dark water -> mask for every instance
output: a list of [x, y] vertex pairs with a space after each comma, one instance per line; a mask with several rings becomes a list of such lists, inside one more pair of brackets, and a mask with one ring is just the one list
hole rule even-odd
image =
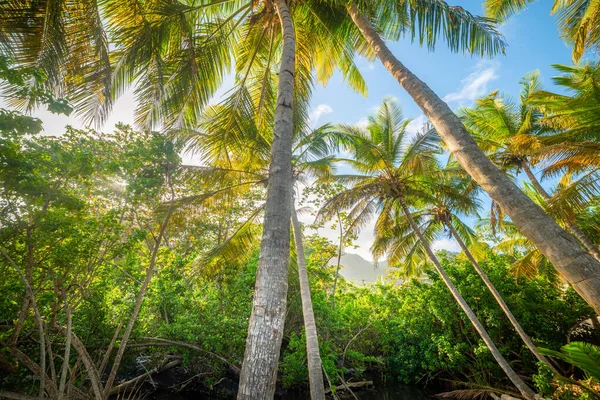
[[[146, 400], [188, 400], [207, 399], [222, 400], [235, 399], [237, 391], [237, 379], [232, 376], [221, 379], [211, 390], [198, 380], [190, 380], [188, 374], [182, 374], [184, 370], [173, 369], [153, 377], [151, 386], [148, 380], [138, 393], [138, 396], [123, 398], [142, 398]], [[432, 394], [440, 391], [426, 390], [417, 386], [410, 386], [401, 384], [393, 379], [386, 379], [383, 375], [374, 374], [365, 378], [374, 382], [372, 386], [361, 388], [354, 388], [353, 390], [357, 397], [362, 400], [433, 400]], [[278, 388], [275, 395], [275, 400], [310, 400], [308, 388], [304, 391], [288, 391]], [[337, 394], [340, 400], [354, 399], [348, 392], [338, 389]], [[182, 382], [187, 382], [184, 387], [180, 386]]]
[[[395, 382], [377, 382], [371, 389], [354, 389], [354, 392], [359, 399], [364, 400], [429, 400], [434, 399], [426, 391], [419, 387], [402, 385]], [[159, 392], [150, 397], [156, 400], [180, 400], [203, 399], [213, 399], [216, 397], [203, 393], [187, 393], [183, 395], [165, 392]], [[288, 392], [276, 394], [276, 399], [295, 400], [309, 400], [310, 396], [308, 392]], [[343, 391], [338, 391], [338, 397], [343, 400], [354, 398], [352, 396]], [[226, 399], [230, 397], [219, 396], [218, 399]], [[230, 398], [235, 399], [235, 395]]]

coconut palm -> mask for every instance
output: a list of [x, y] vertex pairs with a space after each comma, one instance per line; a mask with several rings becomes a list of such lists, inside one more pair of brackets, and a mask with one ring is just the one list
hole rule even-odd
[[[26, 83], [32, 89], [45, 89], [60, 97], [68, 97], [80, 115], [87, 119], [95, 115], [105, 114], [110, 107], [111, 69], [108, 41], [100, 13], [98, 1], [72, 1], [50, 0], [41, 2], [33, 0], [8, 0], [0, 3], [0, 53], [10, 58], [17, 66], [32, 68], [39, 72], [39, 78]], [[2, 93], [12, 104], [29, 111], [40, 104], [34, 99], [24, 99], [14, 96], [14, 92]]]
[[[238, 394], [238, 398], [272, 398], [274, 393], [286, 308], [292, 181], [291, 161], [294, 124], [305, 119], [312, 83], [312, 72], [316, 70], [318, 79], [326, 81], [338, 66], [348, 82], [360, 91], [365, 91], [364, 83], [353, 62], [354, 49], [361, 41], [356, 29], [333, 8], [318, 2], [291, 2], [286, 0], [260, 1], [241, 0], [223, 1], [214, 0], [201, 2], [159, 2], [158, 9], [146, 13], [148, 22], [135, 23], [136, 12], [122, 2], [110, 2], [130, 18], [124, 18], [112, 11], [118, 28], [123, 20], [132, 23], [121, 30], [122, 46], [117, 48], [117, 64], [124, 67], [114, 75], [122, 78], [115, 87], [120, 91], [129, 83], [136, 83], [140, 101], [138, 114], [147, 122], [165, 121], [169, 127], [190, 126], [197, 122], [202, 108], [221, 83], [224, 73], [235, 58], [236, 86], [224, 102], [234, 112], [222, 115], [219, 121], [230, 128], [242, 122], [236, 117], [242, 107], [253, 107], [261, 128], [271, 125], [273, 132], [270, 150], [270, 167], [264, 216], [263, 234], [252, 310]], [[155, 58], [145, 33], [168, 45], [174, 39], [170, 29], [181, 33], [182, 54], [175, 54], [170, 71], [164, 68], [161, 52]], [[136, 28], [141, 33], [132, 38], [127, 33]], [[158, 14], [160, 21], [167, 19], [164, 24], [152, 21]], [[272, 82], [277, 82], [277, 91], [272, 91]], [[294, 18], [303, 22], [295, 27]], [[174, 46], [164, 46], [157, 49], [169, 49]], [[272, 109], [267, 103], [276, 104]]]
[[[520, 103], [518, 104], [501, 96], [497, 90], [476, 101], [475, 107], [469, 108], [463, 108], [458, 111], [459, 117], [479, 146], [498, 167], [516, 174], [523, 170], [532, 184], [543, 198], [547, 201], [551, 201], [552, 196], [543, 186], [532, 170], [533, 163], [537, 162], [536, 150], [549, 154], [548, 149], [541, 150], [544, 141], [555, 140], [543, 137], [553, 132], [546, 125], [541, 123], [543, 115], [538, 106], [541, 87], [540, 72], [536, 71], [525, 76], [521, 83]], [[600, 251], [590, 238], [576, 225], [573, 211], [566, 203], [561, 210], [555, 207], [555, 214], [564, 221], [567, 229], [580, 241], [590, 254], [600, 261]]]
[[[561, 32], [561, 36], [568, 44], [573, 46], [572, 55], [573, 61], [577, 62], [584, 54], [589, 49], [598, 51], [600, 48], [600, 6], [597, 2], [588, 0], [555, 0], [551, 9], [551, 14], [556, 14], [558, 17], [558, 24]], [[486, 14], [490, 17], [502, 21], [504, 21], [528, 6], [536, 0], [487, 0], [484, 4]]]
[[[364, 2], [348, 4], [347, 11], [376, 55], [391, 74], [416, 102], [460, 165], [499, 205], [510, 217], [515, 224], [553, 264], [560, 273], [595, 310], [600, 313], [600, 263], [585, 251], [578, 241], [557, 224], [555, 220], [532, 201], [501, 171], [488, 159], [447, 104], [397, 58], [392, 54], [380, 32], [386, 33], [391, 21], [406, 16], [405, 11], [411, 8], [405, 3], [400, 3], [405, 7], [398, 7], [397, 1], [376, 1], [377, 7], [370, 8]], [[452, 50], [493, 54], [503, 49], [503, 44], [489, 20], [475, 18], [460, 8], [453, 8], [440, 1], [423, 1], [414, 3], [430, 6], [427, 13], [421, 14], [416, 9], [408, 20], [433, 37], [428, 43], [434, 42], [440, 32], [446, 36]]]
[[377, 213], [375, 233], [386, 231], [394, 226], [397, 213], [402, 213], [440, 276], [483, 340], [500, 366], [525, 398], [533, 399], [535, 395], [510, 366], [500, 353], [479, 320], [456, 288], [436, 257], [429, 245], [429, 241], [414, 218], [412, 205], [418, 205], [420, 200], [427, 195], [432, 178], [438, 170], [436, 155], [438, 140], [433, 130], [410, 138], [406, 128], [410, 120], [404, 119], [400, 108], [392, 99], [386, 99], [375, 116], [370, 116], [366, 130], [357, 127], [341, 126], [341, 131], [346, 134], [348, 142], [353, 144], [347, 147], [353, 158], [347, 162], [359, 173], [337, 177], [342, 181], [353, 186], [329, 200], [321, 212], [321, 218], [330, 218], [330, 210], [343, 209], [351, 209], [349, 214], [355, 221], [355, 229], [359, 228]]
[[[558, 373], [549, 362], [538, 350], [510, 310], [502, 297], [479, 264], [470, 249], [478, 245], [475, 234], [472, 229], [461, 220], [461, 216], [469, 216], [476, 215], [479, 205], [477, 190], [470, 182], [458, 179], [443, 179], [447, 171], [443, 171], [436, 178], [436, 183], [430, 183], [434, 191], [425, 198], [421, 199], [419, 207], [411, 209], [411, 217], [421, 231], [421, 235], [429, 242], [446, 233], [458, 243], [464, 254], [495, 299], [525, 344], [538, 360], [548, 365], [553, 371]], [[423, 244], [417, 237], [406, 215], [400, 212], [395, 218], [395, 223], [390, 227], [384, 227], [376, 232], [372, 250], [374, 257], [387, 257], [388, 264], [393, 267], [398, 266], [406, 278], [421, 275], [425, 266], [423, 264], [426, 254]], [[445, 182], [438, 184], [440, 180]]]
[[554, 65], [562, 74], [554, 79], [555, 83], [565, 89], [566, 94], [558, 94], [545, 91], [540, 92], [537, 100], [545, 115], [542, 122], [552, 128], [555, 133], [542, 139], [536, 155], [539, 159], [543, 176], [551, 178], [560, 177], [559, 185], [550, 204], [552, 210], [561, 210], [568, 206], [578, 213], [585, 212], [589, 205], [594, 203], [600, 193], [600, 186], [598, 186], [598, 172], [600, 168], [600, 148], [597, 143], [600, 130], [600, 100], [598, 88], [600, 84], [600, 63], [590, 63], [577, 66]]
[[[269, 149], [271, 140], [269, 127], [262, 133], [252, 108], [244, 108], [246, 114], [240, 116], [245, 132], [239, 134], [228, 130], [220, 123], [213, 124], [215, 118], [222, 116], [228, 104], [214, 107], [202, 125], [202, 134], [193, 135], [190, 142], [212, 166], [205, 168], [203, 175], [219, 188], [219, 182], [236, 182], [223, 188], [223, 193], [231, 189], [233, 194], [242, 186], [247, 188], [268, 182]], [[316, 177], [325, 179], [331, 175], [335, 158], [329, 154], [336, 149], [335, 132], [328, 124], [310, 131], [305, 124], [296, 124], [296, 128], [305, 130], [296, 131], [292, 153], [292, 173], [293, 185]], [[300, 290], [305, 327], [309, 377], [312, 398], [321, 400], [325, 397], [317, 330], [313, 311], [300, 224], [292, 201], [290, 218], [292, 222], [300, 286]], [[218, 261], [225, 260], [229, 265], [232, 260], [242, 260], [252, 253], [252, 247], [257, 243], [260, 232], [253, 229], [264, 210], [264, 206], [258, 206], [248, 219], [240, 223], [240, 227], [219, 246], [209, 253], [200, 263], [204, 265], [225, 264]], [[194, 202], [195, 198], [189, 198], [187, 202]]]
[[442, 183], [431, 194], [429, 199], [425, 199], [427, 204], [425, 212], [430, 214], [433, 221], [441, 225], [459, 245], [465, 255], [515, 329], [518, 334], [531, 352], [538, 360], [548, 365], [554, 372], [558, 373], [550, 362], [540, 353], [509, 308], [470, 250], [470, 245], [474, 244], [475, 235], [473, 231], [460, 220], [462, 216], [476, 215], [479, 208], [478, 187], [474, 186], [471, 181], [460, 177], [448, 179], [447, 172], [442, 171], [442, 177], [437, 181]]

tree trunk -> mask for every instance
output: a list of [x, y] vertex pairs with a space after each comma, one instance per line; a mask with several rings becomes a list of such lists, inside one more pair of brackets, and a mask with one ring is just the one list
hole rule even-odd
[[331, 308], [334, 309], [335, 307], [335, 295], [337, 287], [337, 283], [339, 278], [339, 273], [341, 265], [341, 260], [343, 249], [343, 227], [339, 211], [338, 210], [337, 217], [338, 215], [338, 220], [340, 233], [337, 259], [336, 270], [332, 292], [331, 299]]
[[277, 0], [275, 4], [280, 20], [283, 37], [283, 45], [278, 86], [278, 93], [274, 123], [274, 133], [271, 154], [263, 230], [252, 309], [249, 325], [243, 364], [241, 371], [237, 398], [241, 400], [252, 399], [272, 399], [274, 395], [278, 366], [278, 362], [283, 333], [287, 301], [288, 273], [290, 250], [290, 207], [292, 199], [292, 164], [294, 75], [296, 42], [294, 26], [286, 0]]
[[[600, 250], [584, 232], [580, 230], [576, 223], [567, 217], [564, 220], [569, 230], [583, 245], [596, 260], [600, 261]], [[530, 168], [527, 162], [523, 162], [522, 167], [532, 184], [541, 196], [547, 201], [552, 200], [552, 196], [545, 190]]]
[[359, 11], [352, 2], [347, 8], [350, 16], [385, 67], [414, 100], [432, 124], [455, 158], [466, 171], [505, 211], [520, 230], [552, 263], [561, 274], [596, 312], [600, 313], [600, 263], [587, 253], [572, 236], [563, 229], [549, 216], [520, 190], [516, 185], [489, 160], [477, 145], [462, 123], [445, 102], [400, 62], [392, 53], [370, 23]]
[[437, 271], [455, 299], [463, 310], [485, 343], [499, 365], [522, 395], [527, 399], [535, 399], [535, 394], [522, 380], [503, 357], [495, 345], [487, 332], [472, 310], [452, 282], [439, 262], [412, 216], [409, 209], [401, 197], [398, 200], [409, 223], [413, 231], [417, 236], [422, 244], [428, 256], [434, 265]]
[[306, 340], [306, 345], [310, 388], [311, 400], [325, 400], [325, 390], [322, 369], [322, 364], [319, 349], [319, 344], [316, 324], [313, 309], [303, 244], [302, 233], [295, 209], [292, 202], [291, 214], [299, 276], [301, 298]]
[[[1, 248], [0, 249], [2, 254], [16, 270], [24, 284], [32, 306], [38, 327], [40, 347], [40, 359], [39, 368], [40, 372], [39, 376], [40, 380], [39, 398], [44, 398], [46, 386], [46, 346], [45, 341], [46, 337], [44, 331], [44, 324], [35, 298], [35, 294], [30, 284], [30, 282], [12, 258]], [[52, 358], [49, 362], [53, 362]], [[14, 345], [16, 346], [16, 340]]]
[[538, 352], [536, 347], [519, 323], [499, 293], [468, 249], [463, 241], [457, 233], [449, 220], [445, 218], [444, 224], [450, 231], [452, 235], [458, 243], [473, 267], [484, 282], [486, 286], [493, 296], [525, 344], [538, 360], [546, 364], [556, 374], [560, 374], [549, 361], [542, 354]]
[[65, 348], [62, 367], [61, 371], [60, 382], [58, 390], [58, 400], [63, 400], [65, 392], [66, 386], [66, 380], [69, 368], [70, 359], [70, 355], [72, 336], [72, 311], [67, 299], [65, 297], [65, 305], [67, 325], [66, 331]]

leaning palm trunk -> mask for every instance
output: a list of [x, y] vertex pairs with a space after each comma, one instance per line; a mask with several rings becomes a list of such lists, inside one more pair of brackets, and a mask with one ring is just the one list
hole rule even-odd
[[292, 199], [292, 173], [293, 107], [295, 56], [296, 41], [294, 27], [289, 9], [285, 0], [277, 0], [275, 5], [281, 22], [283, 42], [274, 125], [274, 129], [262, 239], [251, 315], [237, 398], [242, 399], [272, 399], [275, 391], [279, 355], [284, 329], [288, 283], [288, 273], [290, 250], [290, 207]]
[[525, 344], [538, 360], [546, 364], [555, 374], [559, 374], [552, 364], [539, 352], [529, 336], [526, 333], [510, 310], [498, 291], [473, 256], [463, 241], [457, 233], [449, 220], [446, 217], [443, 221], [444, 225], [449, 229], [452, 235], [458, 243], [468, 259], [491, 293]]
[[500, 353], [487, 332], [472, 310], [457, 289], [439, 262], [412, 216], [408, 207], [400, 196], [398, 200], [407, 219], [412, 229], [422, 244], [429, 258], [434, 265], [437, 271], [455, 299], [467, 316], [489, 349], [496, 361], [511, 381], [523, 396], [527, 399], [534, 399], [536, 395], [523, 381], [516, 373]]
[[587, 253], [571, 235], [561, 228], [558, 224], [530, 199], [505, 175], [489, 160], [477, 145], [464, 126], [446, 103], [397, 59], [392, 53], [367, 19], [361, 14], [356, 6], [351, 3], [347, 8], [350, 16], [385, 67], [414, 100], [432, 124], [455, 158], [466, 171], [502, 208], [526, 237], [547, 257], [561, 274], [574, 288], [596, 311], [600, 314], [600, 263]]
[[[600, 250], [584, 232], [580, 230], [580, 229], [575, 222], [567, 217], [564, 220], [569, 230], [583, 245], [596, 260], [600, 261]], [[527, 162], [524, 162], [522, 167], [532, 184], [541, 196], [547, 201], [552, 200], [552, 196], [545, 190], [533, 173]]]
[[297, 215], [294, 207], [291, 207], [291, 214], [298, 268], [303, 316], [305, 329], [310, 391], [312, 400], [325, 400], [325, 392], [322, 369], [322, 364], [319, 349], [319, 345], [316, 324], [313, 309], [305, 257], [301, 230]]

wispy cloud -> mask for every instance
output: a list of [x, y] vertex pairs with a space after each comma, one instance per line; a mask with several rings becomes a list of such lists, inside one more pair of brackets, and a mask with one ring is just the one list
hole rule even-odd
[[406, 130], [408, 132], [414, 135], [415, 134], [422, 129], [426, 122], [427, 122], [427, 118], [422, 114], [421, 114], [415, 118], [407, 125]]
[[433, 242], [431, 246], [434, 250], [446, 250], [452, 252], [460, 252], [461, 250], [460, 246], [454, 241], [449, 239], [444, 238], [444, 239], [437, 240], [433, 241]]
[[469, 105], [476, 99], [489, 93], [489, 83], [497, 79], [498, 78], [499, 62], [481, 61], [477, 63], [474, 71], [461, 81], [460, 88], [455, 92], [449, 93], [442, 99], [447, 102], [457, 102], [461, 105]]
[[319, 104], [310, 111], [309, 116], [309, 125], [311, 126], [315, 126], [318, 122], [321, 117], [325, 115], [333, 113], [333, 109], [330, 105], [326, 104]]
[[366, 129], [368, 125], [369, 121], [367, 117], [364, 117], [359, 120], [359, 121], [355, 123], [355, 127], [356, 126], [362, 129]]

